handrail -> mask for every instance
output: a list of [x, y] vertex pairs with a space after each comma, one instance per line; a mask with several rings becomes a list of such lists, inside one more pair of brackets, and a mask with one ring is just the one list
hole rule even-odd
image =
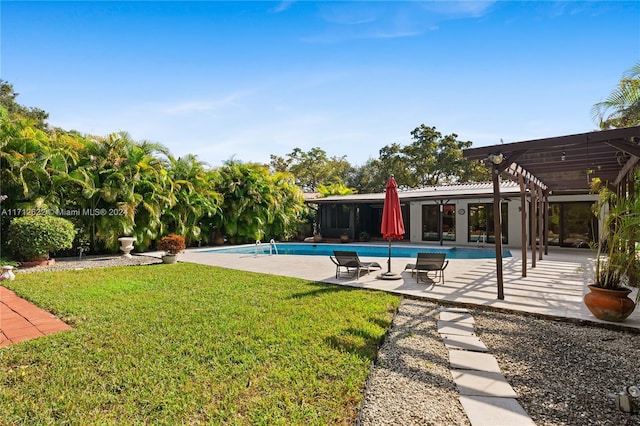
[[[275, 251], [276, 256], [277, 254], [278, 256], [278, 250], [275, 239], [271, 239], [269, 243], [269, 255], [273, 255]], [[259, 253], [258, 254], [259, 249], [262, 254], [266, 253], [265, 252], [264, 249], [260, 240], [256, 240], [255, 243], [254, 253], [254, 257], [257, 257]]]

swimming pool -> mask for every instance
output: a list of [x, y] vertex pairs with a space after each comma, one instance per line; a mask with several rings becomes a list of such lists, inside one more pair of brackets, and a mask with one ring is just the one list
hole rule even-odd
[[[355, 244], [299, 243], [276, 243], [278, 255], [309, 255], [326, 256], [333, 255], [333, 250], [343, 250], [356, 251], [360, 257], [388, 257], [388, 244], [373, 244], [359, 245]], [[474, 259], [495, 258], [495, 249], [491, 248], [455, 247], [443, 247], [396, 245], [392, 245], [392, 257], [399, 257], [412, 258], [417, 257], [417, 252], [440, 253], [445, 253], [448, 259]], [[256, 254], [256, 245], [244, 245], [202, 250], [198, 253], [221, 253]], [[262, 255], [270, 252], [268, 243], [262, 243], [257, 252]], [[511, 257], [510, 250], [503, 250], [503, 257]]]

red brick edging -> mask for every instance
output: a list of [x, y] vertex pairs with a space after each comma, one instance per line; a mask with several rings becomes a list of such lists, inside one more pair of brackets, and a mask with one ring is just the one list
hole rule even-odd
[[19, 297], [12, 291], [0, 286], [0, 347], [4, 347], [22, 341], [43, 336], [65, 330], [70, 330], [71, 327], [50, 313]]

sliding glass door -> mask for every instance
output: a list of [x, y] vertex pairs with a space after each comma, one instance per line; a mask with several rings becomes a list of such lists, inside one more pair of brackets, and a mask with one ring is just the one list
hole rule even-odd
[[455, 204], [432, 204], [422, 206], [422, 241], [440, 241], [440, 239], [450, 241], [455, 241], [456, 237], [455, 230], [456, 230], [455, 217]]

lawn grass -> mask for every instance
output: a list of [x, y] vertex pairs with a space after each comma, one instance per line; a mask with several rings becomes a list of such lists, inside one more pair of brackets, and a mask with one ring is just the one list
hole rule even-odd
[[5, 424], [306, 424], [354, 424], [371, 363], [400, 298], [380, 292], [343, 288], [304, 280], [186, 264], [93, 269], [80, 271], [22, 274], [6, 286], [68, 322], [74, 329], [0, 349], [0, 423]]

